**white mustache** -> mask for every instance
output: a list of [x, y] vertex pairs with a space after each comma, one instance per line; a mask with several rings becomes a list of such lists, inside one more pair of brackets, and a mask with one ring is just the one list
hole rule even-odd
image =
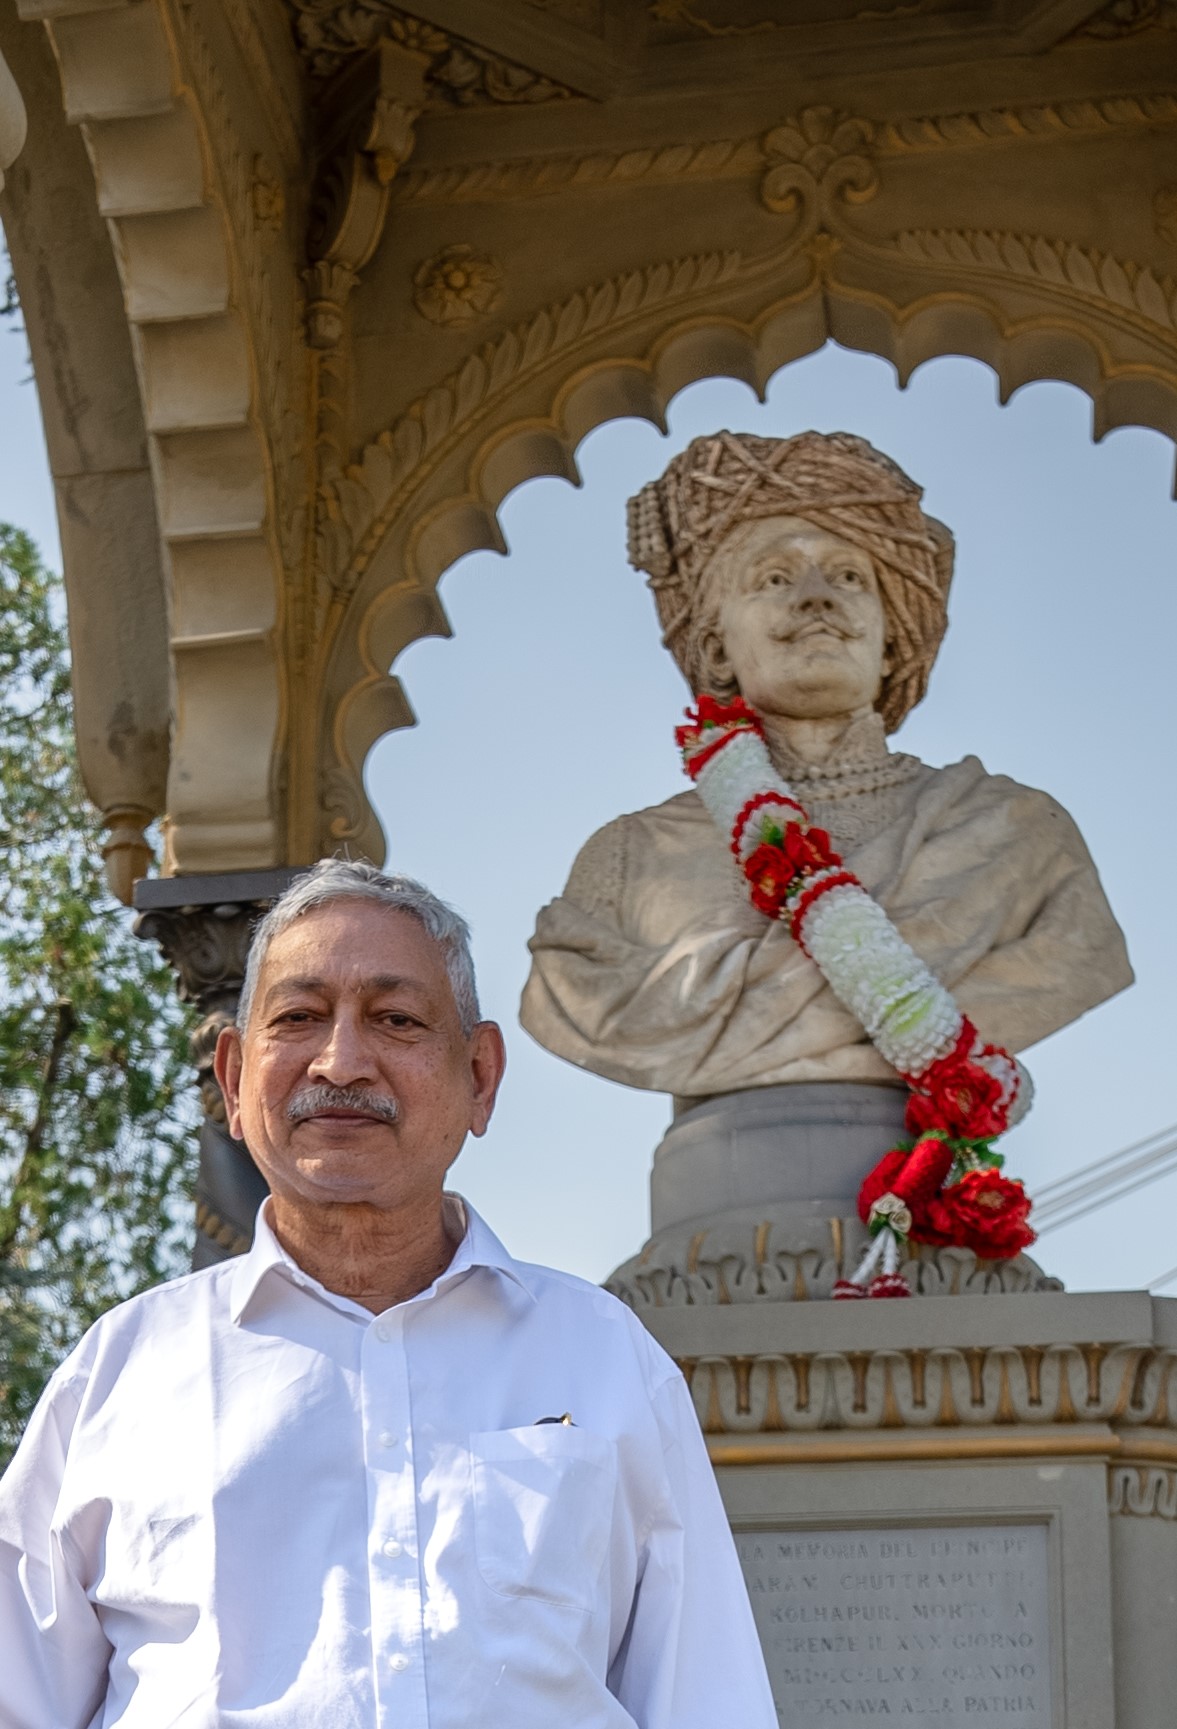
[[286, 1108], [287, 1119], [295, 1123], [331, 1110], [343, 1110], [368, 1114], [390, 1124], [399, 1120], [399, 1105], [394, 1098], [379, 1095], [358, 1087], [335, 1087], [325, 1083], [303, 1087], [291, 1097]]

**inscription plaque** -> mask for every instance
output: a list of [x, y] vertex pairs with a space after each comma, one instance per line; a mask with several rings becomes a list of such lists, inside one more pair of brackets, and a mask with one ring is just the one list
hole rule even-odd
[[1043, 1524], [790, 1531], [738, 1530], [736, 1540], [782, 1724], [791, 1729], [822, 1729], [836, 1722], [873, 1720], [945, 1725], [990, 1723], [1006, 1729], [1049, 1729], [1052, 1723], [1047, 1532]]

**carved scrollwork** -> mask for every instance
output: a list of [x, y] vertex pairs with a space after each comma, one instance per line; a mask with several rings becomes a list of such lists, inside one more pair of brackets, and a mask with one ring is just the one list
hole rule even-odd
[[1117, 1464], [1109, 1467], [1108, 1502], [1110, 1514], [1142, 1517], [1158, 1517], [1170, 1521], [1177, 1520], [1177, 1470], [1154, 1466]]
[[313, 78], [327, 81], [353, 58], [384, 42], [394, 43], [424, 59], [428, 100], [431, 107], [542, 103], [567, 100], [576, 94], [571, 89], [482, 48], [478, 44], [423, 21], [382, 0], [293, 0], [296, 39]]
[[874, 197], [879, 187], [878, 172], [873, 159], [876, 128], [871, 120], [846, 114], [827, 106], [813, 106], [766, 134], [762, 144], [767, 167], [760, 186], [761, 201], [774, 213], [789, 212], [805, 206], [812, 219], [825, 219], [836, 213], [839, 203], [862, 204]]
[[356, 842], [370, 824], [371, 818], [362, 788], [362, 780], [337, 769], [323, 775], [322, 806], [331, 842], [338, 848], [348, 849]]
[[391, 182], [414, 147], [415, 123], [424, 105], [424, 57], [383, 40], [336, 81], [322, 101], [319, 162], [309, 221], [308, 242], [311, 258], [339, 264], [357, 274], [374, 252], [383, 231]]
[[208, 1013], [230, 999], [234, 1007], [242, 985], [254, 926], [264, 912], [266, 903], [248, 903], [205, 907], [154, 909], [139, 914], [134, 923], [135, 935], [155, 942], [177, 975], [179, 996]]
[[253, 219], [257, 227], [268, 234], [277, 234], [281, 230], [285, 217], [285, 194], [281, 180], [263, 155], [255, 153], [251, 191], [251, 203]]

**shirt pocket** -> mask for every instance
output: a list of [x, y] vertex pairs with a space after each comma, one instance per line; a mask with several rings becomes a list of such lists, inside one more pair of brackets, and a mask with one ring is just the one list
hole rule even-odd
[[523, 1428], [476, 1433], [470, 1437], [476, 1557], [480, 1573], [490, 1588], [506, 1596], [535, 1599], [588, 1612], [597, 1604], [600, 1574], [609, 1545], [616, 1483], [616, 1449], [610, 1439], [562, 1424], [543, 1424]]

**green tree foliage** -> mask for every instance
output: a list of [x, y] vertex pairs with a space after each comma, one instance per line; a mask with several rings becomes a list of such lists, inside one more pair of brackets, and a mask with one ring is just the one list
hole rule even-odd
[[100, 824], [82, 791], [76, 764], [62, 593], [26, 534], [0, 524], [0, 826], [2, 870], [0, 917], [0, 1466], [8, 1458], [48, 1373], [91, 1322], [111, 1304], [186, 1267], [197, 1113], [187, 1050], [186, 1015], [175, 996], [171, 974], [152, 946], [133, 937], [128, 913], [111, 898], [102, 879]]

